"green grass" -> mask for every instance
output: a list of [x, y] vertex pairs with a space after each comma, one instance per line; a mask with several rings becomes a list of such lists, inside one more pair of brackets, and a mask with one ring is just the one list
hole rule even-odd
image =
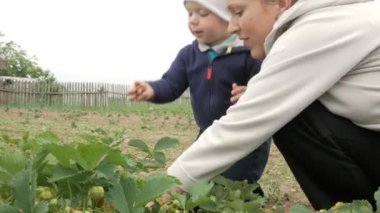
[[102, 113], [102, 114], [114, 112], [122, 113], [126, 114], [141, 113], [168, 113], [192, 115], [192, 110], [190, 104], [185, 102], [179, 103], [181, 102], [174, 102], [166, 104], [156, 104], [144, 102], [132, 102], [129, 104], [124, 105], [116, 103], [112, 105], [112, 103], [105, 107], [92, 107], [70, 106], [50, 106], [30, 105], [26, 106], [18, 105], [14, 105], [8, 106], [4, 105], [0, 105], [0, 109], [7, 110], [11, 108], [32, 110], [39, 111], [43, 110], [44, 111], [81, 111]]

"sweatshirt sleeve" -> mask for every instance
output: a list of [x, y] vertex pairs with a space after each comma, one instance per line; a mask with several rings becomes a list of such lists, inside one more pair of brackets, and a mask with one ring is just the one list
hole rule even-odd
[[186, 60], [189, 50], [191, 46], [187, 46], [180, 51], [171, 65], [168, 71], [164, 73], [161, 79], [156, 81], [150, 81], [148, 82], [152, 87], [154, 91], [154, 97], [149, 101], [156, 103], [165, 103], [173, 101], [179, 97], [180, 97], [183, 92], [188, 88], [188, 81], [186, 69]]
[[246, 91], [235, 105], [230, 107], [226, 115], [212, 124], [185, 152], [180, 155], [168, 169], [168, 174], [177, 177], [182, 183], [182, 187], [185, 191], [195, 182], [199, 180], [208, 180], [228, 169], [235, 162], [249, 154], [310, 104], [316, 100], [329, 89], [356, 65], [378, 45], [378, 40], [373, 36], [377, 34], [368, 21], [364, 20], [358, 15], [352, 16], [354, 11], [341, 10], [334, 13], [315, 12], [300, 18], [284, 33], [279, 37], [268, 54], [261, 67], [261, 71], [250, 80]]

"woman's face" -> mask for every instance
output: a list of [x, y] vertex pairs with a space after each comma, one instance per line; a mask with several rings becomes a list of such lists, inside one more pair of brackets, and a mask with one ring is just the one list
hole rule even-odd
[[277, 18], [280, 13], [280, 9], [279, 5], [277, 1], [259, 0], [227, 0], [227, 5], [232, 15], [228, 30], [232, 33], [237, 33], [240, 39], [244, 41], [244, 45], [251, 49], [251, 56], [255, 58], [262, 59], [265, 57], [264, 46], [264, 42], [266, 37], [270, 32]]

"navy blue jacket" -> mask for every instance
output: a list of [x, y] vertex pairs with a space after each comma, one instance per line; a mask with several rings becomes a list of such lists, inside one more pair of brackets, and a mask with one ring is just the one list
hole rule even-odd
[[188, 45], [181, 49], [169, 69], [160, 80], [149, 82], [153, 89], [155, 94], [151, 101], [155, 103], [165, 103], [173, 101], [182, 95], [187, 88], [190, 88], [191, 102], [196, 123], [199, 127], [201, 132], [211, 125], [213, 121], [225, 115], [226, 111], [231, 105], [230, 99], [231, 95], [232, 84], [236, 83], [239, 85], [246, 85], [249, 79], [260, 70], [261, 61], [257, 60], [251, 58], [249, 49], [242, 47], [234, 47], [230, 53], [221, 53], [211, 62], [206, 52], [201, 52], [198, 47], [198, 43], [196, 40], [190, 45]]

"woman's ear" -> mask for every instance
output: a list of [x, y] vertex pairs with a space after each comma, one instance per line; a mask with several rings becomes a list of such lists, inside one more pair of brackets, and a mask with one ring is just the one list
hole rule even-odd
[[277, 13], [278, 17], [280, 15], [288, 9], [294, 4], [294, 0], [278, 0], [278, 15]]

